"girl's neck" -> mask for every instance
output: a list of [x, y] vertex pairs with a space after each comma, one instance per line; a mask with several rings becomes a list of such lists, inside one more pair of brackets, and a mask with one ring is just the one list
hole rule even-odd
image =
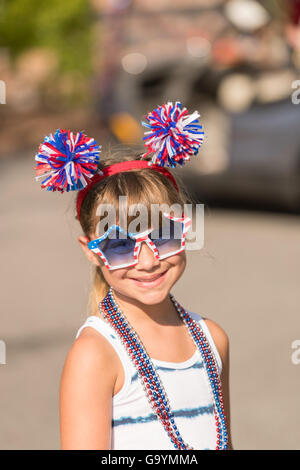
[[182, 323], [178, 315], [175, 307], [169, 295], [161, 302], [157, 304], [149, 305], [143, 303], [135, 299], [127, 297], [120, 293], [113, 290], [113, 297], [125, 316], [132, 325], [143, 323], [150, 323], [154, 326], [161, 326], [165, 325], [174, 326]]

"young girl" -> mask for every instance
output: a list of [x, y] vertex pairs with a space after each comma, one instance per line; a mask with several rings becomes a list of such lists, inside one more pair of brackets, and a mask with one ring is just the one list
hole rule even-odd
[[[197, 150], [202, 140], [202, 132], [197, 120], [198, 112], [189, 116], [179, 103], [168, 103], [148, 114], [146, 126], [150, 129], [145, 140], [149, 151], [139, 159], [99, 159], [99, 148], [93, 139], [89, 139], [83, 134], [60, 130], [46, 138], [36, 157], [38, 178], [50, 169], [42, 185], [49, 190], [78, 190], [76, 204], [77, 216], [84, 234], [77, 240], [94, 269], [94, 281], [89, 301], [89, 316], [79, 330], [67, 356], [62, 374], [60, 392], [61, 449], [179, 449], [231, 449], [229, 395], [229, 347], [227, 334], [217, 323], [196, 313], [184, 310], [171, 294], [171, 289], [186, 269], [185, 236], [191, 221], [184, 213], [185, 194], [173, 176], [164, 166], [182, 165]], [[120, 196], [126, 196], [127, 207], [137, 204], [144, 206], [149, 214], [156, 203], [181, 208], [181, 217], [174, 217], [174, 211], [161, 213], [157, 227], [148, 216], [146, 227], [133, 233], [128, 229], [134, 218], [127, 210], [124, 229], [124, 207], [120, 205]], [[107, 224], [100, 234], [96, 231], [105, 216], [98, 213], [104, 204], [115, 209], [116, 221]], [[167, 237], [161, 232], [164, 221], [169, 223], [170, 230]], [[179, 227], [181, 236], [175, 238], [175, 230]], [[151, 161], [146, 160], [150, 152], [155, 153]]]

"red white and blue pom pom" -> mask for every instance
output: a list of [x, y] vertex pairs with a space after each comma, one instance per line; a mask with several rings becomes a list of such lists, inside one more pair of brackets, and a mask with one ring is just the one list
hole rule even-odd
[[55, 133], [45, 137], [44, 142], [40, 144], [38, 152], [35, 157], [37, 164], [35, 168], [36, 172], [36, 180], [44, 178], [40, 186], [50, 191], [65, 191], [80, 190], [84, 188], [95, 173], [96, 173], [100, 157], [101, 146], [98, 145], [95, 139], [87, 137], [83, 132], [74, 133], [68, 130], [57, 129]]
[[191, 155], [196, 155], [203, 141], [204, 132], [198, 120], [200, 114], [196, 111], [189, 115], [187, 109], [179, 102], [172, 103], [168, 102], [149, 113], [146, 117], [147, 122], [141, 124], [151, 130], [145, 132], [144, 143], [148, 151], [142, 155], [145, 157], [151, 153], [154, 153], [152, 160], [152, 164], [156, 164], [162, 166], [176, 167], [178, 165], [183, 165], [189, 160]]

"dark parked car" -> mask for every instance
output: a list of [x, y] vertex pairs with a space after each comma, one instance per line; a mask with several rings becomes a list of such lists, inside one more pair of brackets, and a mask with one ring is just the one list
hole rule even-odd
[[[228, 116], [230, 130], [228, 136], [228, 160], [226, 168], [207, 174], [201, 170], [197, 171], [197, 165], [195, 161], [192, 169], [187, 166], [184, 170], [184, 174], [195, 194], [209, 201], [222, 201], [250, 202], [277, 205], [293, 210], [300, 210], [300, 105], [292, 104], [291, 100], [260, 106], [255, 106], [245, 112]], [[199, 163], [202, 157], [199, 153]]]

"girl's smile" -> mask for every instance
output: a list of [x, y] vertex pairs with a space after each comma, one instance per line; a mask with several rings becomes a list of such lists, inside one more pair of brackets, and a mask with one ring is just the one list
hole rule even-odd
[[136, 278], [132, 277], [128, 278], [133, 281], [137, 287], [148, 288], [153, 288], [158, 286], [163, 282], [166, 277], [168, 270], [168, 269], [162, 272], [151, 276], [151, 275]]

